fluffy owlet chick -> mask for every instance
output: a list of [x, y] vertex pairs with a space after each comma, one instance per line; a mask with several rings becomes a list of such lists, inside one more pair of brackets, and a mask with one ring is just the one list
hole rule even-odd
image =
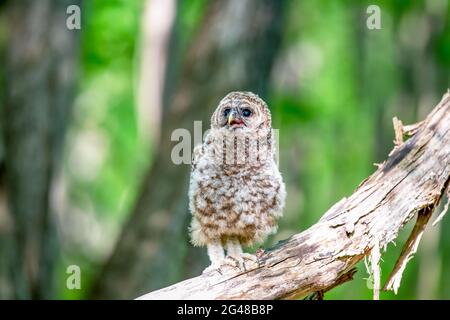
[[212, 269], [219, 268], [225, 258], [224, 247], [227, 251], [227, 255], [242, 263], [245, 257], [253, 260], [253, 256], [243, 253], [242, 247], [262, 242], [267, 236], [277, 231], [277, 219], [281, 217], [285, 199], [285, 186], [275, 161], [274, 142], [271, 125], [271, 115], [266, 103], [255, 94], [248, 92], [231, 92], [222, 99], [211, 118], [211, 128], [205, 137], [205, 142], [194, 149], [189, 191], [190, 209], [193, 216], [190, 228], [192, 243], [197, 246], [207, 246]]

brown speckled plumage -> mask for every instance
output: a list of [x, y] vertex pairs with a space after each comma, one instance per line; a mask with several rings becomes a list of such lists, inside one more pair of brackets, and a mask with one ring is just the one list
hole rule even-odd
[[[208, 246], [210, 258], [214, 262], [209, 245], [223, 246], [233, 243], [240, 253], [240, 245], [248, 246], [261, 242], [270, 234], [277, 231], [277, 219], [281, 217], [285, 198], [285, 187], [275, 161], [270, 111], [264, 101], [254, 94], [247, 92], [231, 92], [222, 100], [211, 118], [211, 129], [207, 135], [203, 144], [194, 149], [189, 195], [191, 212], [193, 216], [190, 228], [192, 244], [199, 246]], [[250, 110], [251, 116], [245, 116], [245, 110]], [[230, 125], [230, 119], [238, 119]], [[227, 251], [234, 251], [232, 246]]]

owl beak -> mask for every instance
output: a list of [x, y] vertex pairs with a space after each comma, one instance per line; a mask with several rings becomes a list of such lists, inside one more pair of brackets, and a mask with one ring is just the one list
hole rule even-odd
[[231, 126], [237, 124], [243, 124], [243, 123], [242, 119], [239, 118], [235, 110], [232, 110], [229, 115], [228, 117], [228, 121], [227, 121], [229, 126]]

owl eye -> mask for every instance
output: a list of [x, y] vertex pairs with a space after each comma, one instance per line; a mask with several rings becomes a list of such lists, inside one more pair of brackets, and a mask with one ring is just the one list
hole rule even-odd
[[231, 109], [229, 108], [225, 108], [223, 112], [224, 116], [224, 117], [228, 117], [229, 113], [230, 115]]
[[245, 117], [250, 117], [252, 115], [252, 111], [250, 109], [246, 108], [242, 110], [242, 115]]

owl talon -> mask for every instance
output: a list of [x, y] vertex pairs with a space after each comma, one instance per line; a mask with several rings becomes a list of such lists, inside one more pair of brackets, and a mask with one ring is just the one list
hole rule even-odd
[[246, 270], [242, 259], [234, 258], [236, 257], [227, 256], [226, 258], [219, 263], [215, 264], [211, 264], [209, 267], [205, 268], [202, 274], [212, 274], [216, 272], [220, 274], [220, 276], [235, 274], [238, 271]]
[[227, 258], [225, 260], [227, 265], [231, 267], [241, 269], [241, 268], [243, 261], [239, 257], [227, 256]]
[[[243, 253], [238, 256], [228, 256], [225, 260], [226, 262], [230, 261], [230, 263], [226, 263], [226, 265], [231, 266], [238, 269], [242, 272], [246, 272], [256, 268], [260, 266], [259, 262], [257, 257], [251, 254], [245, 253]], [[235, 264], [231, 264], [232, 261]]]
[[203, 270], [202, 274], [205, 274], [217, 272], [221, 275], [223, 275], [222, 269], [221, 268], [222, 266], [223, 265], [214, 263], [212, 264]]
[[[258, 257], [255, 255], [247, 253], [242, 253], [241, 257], [244, 261], [244, 264], [245, 268], [250, 270], [255, 268], [260, 267], [260, 265]], [[245, 262], [248, 261], [247, 263]]]

